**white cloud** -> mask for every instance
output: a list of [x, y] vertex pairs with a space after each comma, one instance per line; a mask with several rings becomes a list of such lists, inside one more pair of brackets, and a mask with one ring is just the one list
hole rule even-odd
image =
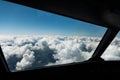
[[[29, 36], [5, 36], [7, 37], [3, 36], [0, 35], [0, 43], [7, 61], [8, 63], [8, 64], [12, 70], [22, 70], [30, 68], [41, 67], [51, 65], [63, 64], [75, 62], [79, 62], [84, 61], [90, 58], [99, 42], [100, 42], [100, 38], [96, 37], [77, 36], [58, 36], [60, 35], [52, 36], [46, 36], [48, 35], [42, 36], [37, 35]], [[17, 60], [13, 62], [12, 63], [12, 59], [10, 58], [14, 58]], [[16, 67], [13, 67], [14, 66]]]
[[23, 57], [21, 61], [16, 63], [16, 70], [24, 70], [26, 68], [30, 68], [28, 67], [32, 66], [32, 64], [35, 60], [34, 52], [29, 50], [30, 49], [26, 50], [26, 51], [23, 55]]

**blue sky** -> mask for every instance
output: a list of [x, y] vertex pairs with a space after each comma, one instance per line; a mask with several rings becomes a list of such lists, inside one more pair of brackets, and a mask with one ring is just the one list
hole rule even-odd
[[36, 9], [31, 8], [16, 4], [8, 2], [2, 1], [0, 1], [0, 34], [16, 34], [20, 35], [41, 34], [54, 34], [71, 35], [84, 35], [95, 36], [99, 36], [103, 35], [106, 29], [106, 28], [101, 27], [96, 25], [84, 22], [70, 18], [62, 16], [47, 12], [38, 10]]

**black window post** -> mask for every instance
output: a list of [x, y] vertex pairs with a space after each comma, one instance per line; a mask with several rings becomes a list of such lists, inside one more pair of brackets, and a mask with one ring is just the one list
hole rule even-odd
[[91, 58], [88, 60], [92, 61], [90, 60], [95, 61], [101, 61], [101, 59], [102, 61], [101, 56], [106, 49], [110, 44], [115, 37], [119, 31], [118, 29], [114, 29], [108, 28], [105, 34], [99, 44]]
[[1, 46], [0, 47], [0, 72], [1, 72], [5, 73], [10, 72], [6, 61], [2, 51]]

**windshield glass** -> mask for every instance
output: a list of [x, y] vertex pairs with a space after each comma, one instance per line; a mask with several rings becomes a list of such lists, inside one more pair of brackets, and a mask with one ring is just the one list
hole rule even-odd
[[16, 4], [3, 1], [0, 1], [0, 43], [4, 55], [10, 70], [13, 71], [41, 68], [41, 67], [48, 66], [64, 64], [76, 62], [81, 62], [89, 59], [95, 50], [101, 39], [106, 30], [106, 28], [96, 25], [84, 22], [70, 18], [62, 16], [47, 12], [31, 8]]
[[105, 60], [109, 61], [110, 60], [120, 60], [120, 31], [115, 38], [105, 51], [101, 57]]

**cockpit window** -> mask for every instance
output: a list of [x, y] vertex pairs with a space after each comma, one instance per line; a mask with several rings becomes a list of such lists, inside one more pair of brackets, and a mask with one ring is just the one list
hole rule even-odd
[[105, 60], [107, 61], [112, 60], [120, 60], [120, 31], [115, 38], [105, 51], [101, 57]]
[[3, 1], [0, 1], [0, 44], [4, 55], [10, 70], [12, 71], [16, 71], [30, 69], [43, 68], [41, 67], [50, 66], [64, 64], [76, 62], [81, 62], [89, 59], [95, 50], [101, 39], [106, 30], [104, 27], [84, 22], [70, 18], [62, 16], [47, 12], [27, 7]]

